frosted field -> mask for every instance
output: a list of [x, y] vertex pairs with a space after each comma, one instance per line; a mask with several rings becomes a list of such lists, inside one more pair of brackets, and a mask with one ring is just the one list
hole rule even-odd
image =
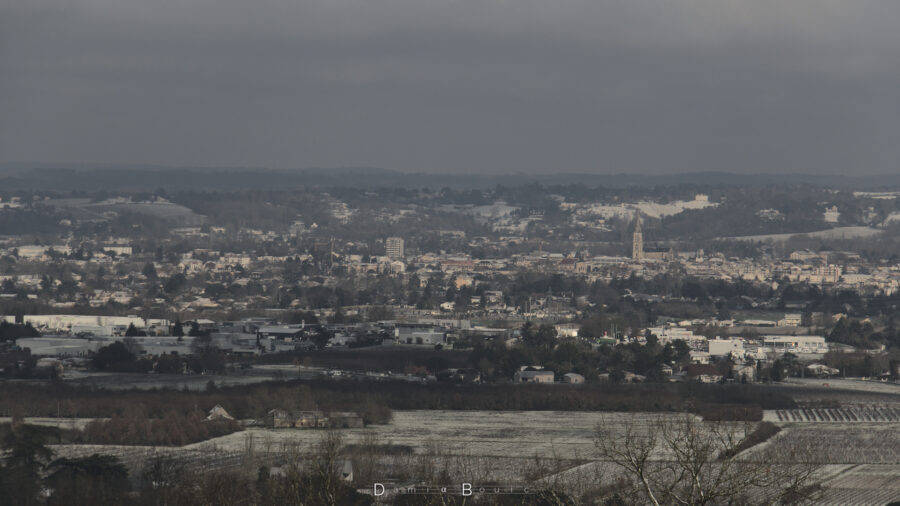
[[826, 490], [818, 504], [832, 506], [841, 506], [886, 504], [890, 502], [900, 500], [900, 465], [855, 465], [845, 466], [837, 472], [836, 476], [826, 482]]
[[815, 387], [826, 386], [830, 389], [841, 390], [852, 390], [857, 392], [895, 394], [900, 401], [900, 384], [876, 381], [873, 380], [867, 381], [856, 379], [850, 379], [830, 378], [826, 379], [804, 378], [788, 378], [784, 380], [784, 384], [788, 386], [806, 386]]
[[894, 464], [900, 466], [900, 423], [858, 423], [803, 423], [783, 425], [781, 432], [768, 441], [767, 445], [777, 447], [780, 442], [792, 442], [807, 451], [810, 459], [821, 464]]
[[[89, 422], [95, 420], [91, 418], [61, 418], [39, 417], [29, 417], [24, 419], [25, 423], [32, 425], [55, 427], [62, 429], [72, 429], [83, 430]], [[0, 424], [11, 423], [12, 419], [11, 417], [0, 417]]]
[[[565, 488], [574, 490], [577, 483], [586, 486], [595, 482], [598, 470], [610, 471], [608, 462], [586, 467], [581, 464], [595, 460], [594, 431], [598, 424], [623, 429], [629, 426], [639, 433], [647, 433], [659, 418], [683, 419], [684, 414], [563, 412], [419, 411], [396, 411], [390, 424], [358, 429], [339, 429], [345, 444], [362, 444], [367, 435], [377, 434], [377, 445], [394, 445], [408, 448], [412, 453], [375, 456], [379, 473], [385, 476], [401, 476], [410, 470], [434, 469], [458, 479], [476, 477], [484, 481], [516, 483], [549, 476], [566, 483]], [[133, 472], [140, 473], [149, 460], [160, 456], [172, 457], [193, 469], [231, 469], [255, 472], [259, 465], [278, 465], [292, 461], [302, 461], [327, 432], [321, 430], [250, 427], [244, 431], [178, 448], [92, 445], [56, 445], [52, 447], [58, 457], [84, 457], [95, 453], [115, 455]], [[666, 454], [660, 451], [658, 458], [665, 461]]]
[[[366, 434], [374, 433], [379, 436], [378, 444], [404, 445], [412, 448], [413, 454], [378, 458], [378, 468], [388, 475], [394, 468], [419, 469], [429, 466], [446, 470], [453, 477], [479, 476], [484, 480], [514, 483], [526, 478], [557, 485], [573, 492], [583, 491], [615, 475], [618, 470], [608, 462], [597, 461], [593, 438], [596, 424], [623, 428], [629, 425], [645, 433], [659, 417], [677, 418], [684, 415], [643, 413], [439, 411], [396, 411], [390, 424], [360, 429], [339, 430], [347, 444], [360, 443]], [[900, 499], [900, 434], [897, 423], [832, 423], [779, 423], [783, 430], [765, 444], [753, 448], [750, 452], [776, 452], [788, 444], [805, 453], [804, 457], [824, 465], [822, 472], [826, 489], [822, 504], [878, 504]], [[275, 465], [295, 459], [303, 459], [303, 454], [319, 441], [325, 431], [296, 429], [269, 429], [254, 427], [241, 432], [178, 448], [88, 445], [57, 445], [52, 447], [58, 457], [78, 457], [98, 453], [118, 456], [133, 471], [139, 472], [150, 458], [163, 455], [175, 458], [193, 469], [228, 469], [254, 471], [260, 464]], [[45, 425], [83, 426], [86, 420], [27, 419]]]
[[[376, 433], [383, 443], [408, 446], [418, 454], [440, 454], [497, 457], [538, 457], [572, 459], [591, 458], [594, 454], [594, 430], [599, 423], [624, 427], [628, 423], [643, 430], [660, 417], [679, 417], [684, 415], [535, 411], [525, 412], [457, 411], [396, 411], [390, 424], [373, 426], [363, 429], [345, 429], [340, 431], [347, 443], [358, 443], [367, 433]], [[229, 451], [245, 448], [248, 437], [254, 438], [256, 447], [266, 446], [274, 448], [298, 444], [302, 447], [312, 445], [321, 438], [321, 432], [312, 430], [249, 428], [247, 430], [196, 444], [190, 447]]]
[[[585, 461], [595, 458], [594, 430], [599, 423], [624, 429], [629, 424], [639, 432], [647, 432], [651, 424], [660, 417], [681, 418], [677, 415], [576, 412], [554, 412], [424, 411], [395, 411], [391, 424], [372, 426], [362, 429], [339, 429], [345, 444], [360, 444], [368, 434], [376, 434], [380, 445], [389, 444], [408, 447], [416, 457], [432, 456], [446, 459], [465, 458], [471, 462], [492, 463], [531, 460], [536, 458]], [[101, 453], [119, 456], [132, 468], [140, 467], [141, 461], [157, 455], [172, 455], [196, 463], [211, 460], [234, 465], [252, 455], [255, 459], [270, 460], [281, 456], [302, 454], [312, 448], [324, 436], [324, 431], [304, 429], [267, 429], [263, 427], [249, 427], [243, 431], [206, 441], [177, 448], [91, 445], [53, 445], [58, 456], [73, 457]], [[83, 426], [88, 420], [33, 419], [42, 425]]]
[[791, 378], [780, 384], [773, 384], [771, 388], [779, 388], [801, 405], [823, 401], [828, 405], [838, 404], [843, 408], [865, 408], [878, 407], [900, 409], [900, 384], [886, 382], [831, 378], [825, 379], [803, 378]]
[[[360, 444], [369, 434], [376, 434], [380, 445], [390, 444], [409, 448], [414, 455], [426, 455], [507, 458], [538, 458], [575, 460], [592, 460], [596, 457], [594, 429], [601, 423], [621, 434], [628, 425], [640, 433], [646, 433], [660, 416], [677, 420], [681, 415], [543, 411], [521, 412], [459, 411], [395, 411], [392, 423], [357, 429], [340, 429], [345, 444]], [[831, 420], [816, 422], [776, 422], [783, 430], [764, 446], [779, 446], [779, 441], [799, 443], [814, 461], [823, 464], [900, 464], [900, 431], [896, 422], [845, 422]], [[322, 437], [325, 431], [304, 429], [269, 429], [262, 427], [249, 427], [244, 431], [166, 451], [181, 452], [241, 453], [252, 447], [257, 454], [303, 453], [315, 445]], [[26, 419], [26, 422], [72, 428], [82, 428], [89, 419]], [[109, 446], [113, 453], [124, 451], [130, 453], [137, 448]], [[743, 430], [744, 424], [734, 424], [737, 430]], [[60, 445], [74, 448], [82, 445]]]

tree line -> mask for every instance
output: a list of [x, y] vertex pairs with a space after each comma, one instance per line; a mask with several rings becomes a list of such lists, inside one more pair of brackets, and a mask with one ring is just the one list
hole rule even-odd
[[338, 411], [358, 412], [367, 423], [384, 423], [390, 420], [392, 410], [434, 410], [563, 411], [688, 412], [718, 417], [732, 411], [739, 418], [760, 419], [763, 409], [791, 409], [797, 406], [792, 399], [778, 390], [754, 384], [708, 385], [692, 383], [632, 384], [600, 384], [575, 387], [560, 385], [461, 385], [446, 383], [420, 384], [405, 382], [366, 382], [310, 380], [295, 380], [215, 388], [206, 391], [146, 390], [113, 391], [75, 387], [63, 384], [43, 385], [0, 383], [0, 412], [6, 416], [100, 418], [133, 414], [136, 406], [140, 406], [142, 417], [163, 418], [171, 412], [186, 416], [201, 407], [207, 410], [218, 403], [237, 419], [262, 419], [270, 409]]

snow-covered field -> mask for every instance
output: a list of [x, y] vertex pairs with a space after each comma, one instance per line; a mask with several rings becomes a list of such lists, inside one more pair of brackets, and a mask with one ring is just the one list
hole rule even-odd
[[639, 211], [642, 215], [654, 218], [659, 218], [676, 215], [688, 210], [694, 210], [717, 206], [719, 204], [703, 200], [693, 200], [691, 201], [676, 201], [665, 204], [647, 201], [641, 201], [633, 203], [626, 203], [615, 205], [594, 204], [585, 208], [584, 211], [592, 215], [608, 218], [614, 217], [631, 219]]
[[900, 221], [900, 212], [891, 212], [885, 219], [882, 224], [885, 225], [885, 226], [897, 221]]
[[[24, 420], [26, 424], [43, 426], [56, 427], [63, 429], [72, 429], [83, 430], [88, 423], [94, 420], [90, 418], [60, 418], [38, 417], [29, 417]], [[0, 417], [0, 424], [12, 423], [11, 417]]]
[[[367, 433], [376, 433], [382, 441], [410, 447], [418, 454], [437, 452], [445, 454], [505, 457], [533, 457], [586, 458], [594, 453], [594, 432], [598, 424], [617, 427], [634, 426], [643, 429], [659, 417], [684, 416], [680, 415], [539, 411], [519, 412], [414, 410], [410, 411], [395, 411], [391, 423], [360, 429], [341, 430], [347, 443], [358, 443]], [[304, 446], [312, 445], [321, 438], [321, 432], [313, 430], [249, 428], [247, 430], [193, 445], [197, 447], [229, 451], [245, 447], [248, 437], [254, 438], [257, 443], [275, 447], [297, 444]]]
[[[660, 418], [680, 418], [684, 414], [574, 412], [534, 411], [522, 412], [463, 411], [396, 411], [390, 424], [372, 426], [365, 428], [339, 430], [345, 444], [359, 444], [370, 434], [377, 435], [379, 443], [407, 447], [416, 455], [428, 455], [526, 459], [538, 458], [572, 459], [592, 459], [595, 455], [595, 430], [598, 425], [612, 428], [616, 432], [630, 426], [640, 433], [650, 430], [653, 423]], [[245, 452], [250, 446], [262, 454], [304, 452], [322, 439], [324, 431], [303, 429], [269, 429], [262, 427], [249, 427], [243, 431], [178, 448], [158, 449], [166, 454], [179, 452], [230, 455]], [[58, 445], [57, 449], [66, 455], [105, 450], [109, 453], [126, 455], [133, 460], [143, 447], [80, 445]], [[39, 419], [42, 425], [82, 426], [89, 420]], [[145, 448], [150, 454], [158, 451]]]
[[785, 241], [793, 237], [802, 236], [808, 236], [813, 238], [828, 239], [850, 239], [865, 238], [880, 234], [883, 231], [875, 228], [861, 226], [850, 226], [846, 227], [838, 227], [830, 229], [813, 232], [803, 233], [792, 233], [744, 236], [728, 237], [723, 239], [746, 241]]
[[677, 201], [666, 204], [642, 201], [630, 205], [634, 208], [638, 210], [646, 216], [657, 218], [679, 214], [687, 210], [695, 210], [718, 206], [718, 204], [710, 202], [706, 200], [694, 200], [690, 201]]
[[782, 382], [789, 386], [827, 387], [832, 389], [851, 390], [868, 393], [879, 393], [894, 394], [900, 396], [900, 384], [873, 380], [830, 378], [825, 379], [809, 378], [787, 378]]

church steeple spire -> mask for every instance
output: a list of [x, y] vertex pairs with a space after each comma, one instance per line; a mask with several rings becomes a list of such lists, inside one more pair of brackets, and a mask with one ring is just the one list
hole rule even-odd
[[637, 211], [635, 217], [635, 223], [632, 244], [632, 259], [637, 260], [643, 260], [643, 242], [640, 211]]

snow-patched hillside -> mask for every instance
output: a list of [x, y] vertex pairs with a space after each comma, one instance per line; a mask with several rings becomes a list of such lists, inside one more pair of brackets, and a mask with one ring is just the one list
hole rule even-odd
[[641, 201], [633, 203], [626, 203], [615, 205], [593, 204], [585, 208], [586, 213], [605, 218], [619, 217], [631, 219], [637, 211], [646, 217], [659, 218], [675, 215], [685, 211], [718, 206], [718, 204], [710, 202], [703, 196], [699, 196], [692, 201], [675, 201], [666, 204], [646, 201]]

